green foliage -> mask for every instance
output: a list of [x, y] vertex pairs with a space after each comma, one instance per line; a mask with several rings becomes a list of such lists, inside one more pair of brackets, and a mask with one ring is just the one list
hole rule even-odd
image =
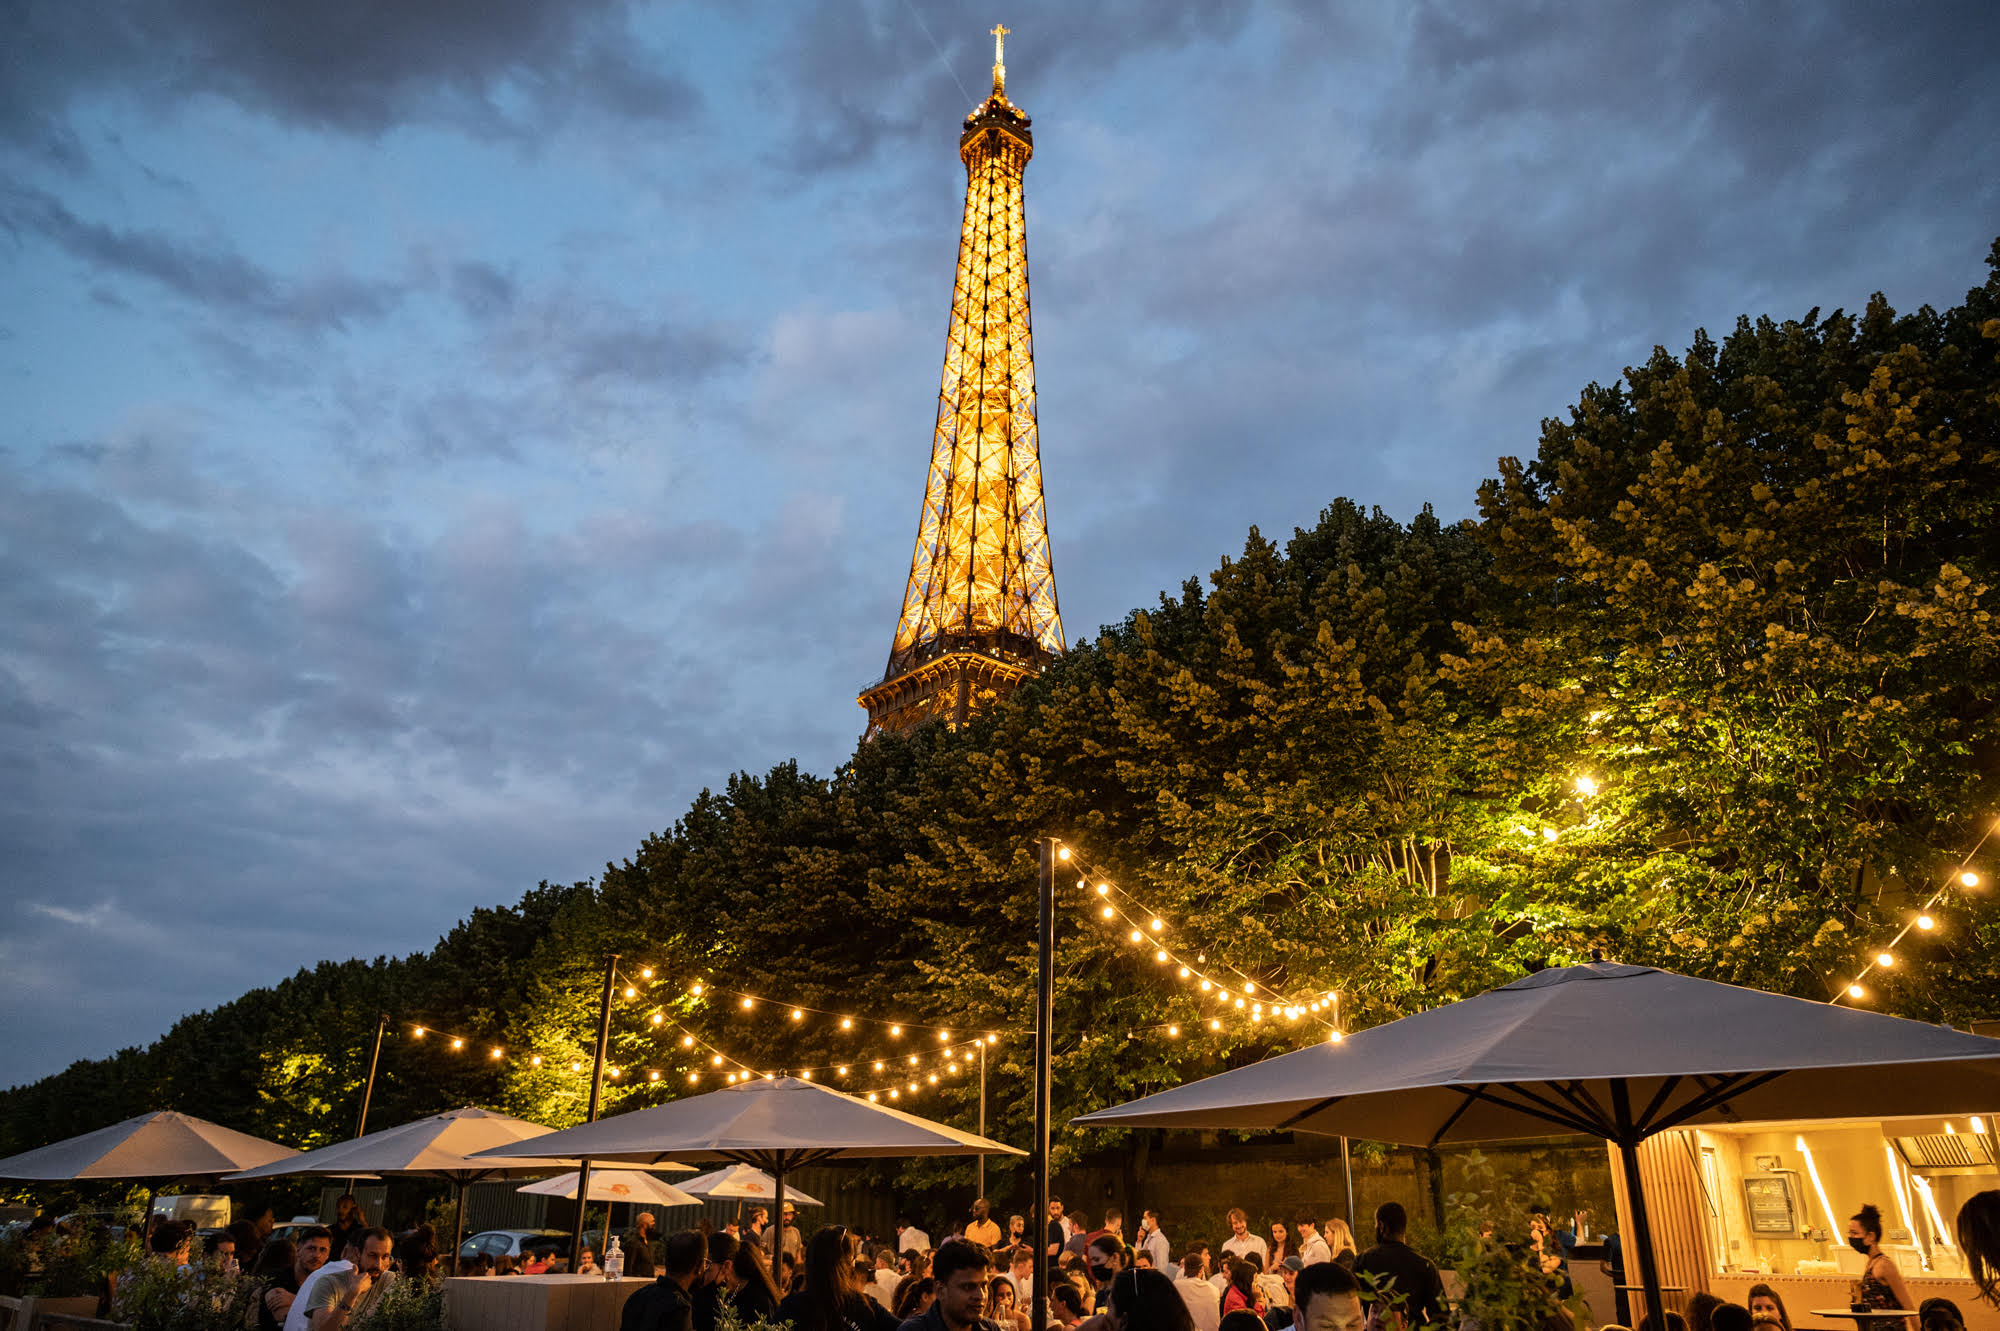
[[133, 1325], [139, 1331], [237, 1331], [252, 1318], [257, 1282], [246, 1273], [226, 1273], [211, 1265], [198, 1263], [184, 1267], [149, 1258], [120, 1273], [116, 1285], [112, 1311], [113, 1319]]
[[[866, 744], [828, 778], [787, 763], [709, 791], [594, 884], [540, 885], [511, 907], [477, 910], [426, 955], [324, 964], [178, 1024], [162, 1039], [0, 1096], [0, 1152], [21, 1149], [146, 1109], [170, 1106], [303, 1146], [350, 1133], [378, 1012], [468, 1037], [475, 1052], [459, 1058], [397, 1026], [386, 1046], [371, 1121], [378, 1126], [473, 1101], [559, 1126], [582, 1118], [605, 957], [655, 967], [660, 979], [615, 1012], [611, 1064], [663, 1074], [606, 1083], [606, 1113], [714, 1086], [704, 1050], [681, 1048], [680, 1024], [754, 1069], [821, 1067], [885, 1049], [884, 1037], [693, 997], [690, 978], [821, 1008], [990, 1032], [988, 1132], [1018, 1142], [1028, 1135], [1037, 836], [1058, 835], [1082, 856], [1060, 882], [1055, 1120], [1321, 1039], [1311, 1021], [1207, 1022], [1213, 1004], [1093, 916], [1092, 879], [1111, 878], [1166, 919], [1174, 947], [1251, 976], [1265, 993], [1340, 994], [1339, 1022], [1364, 1027], [1457, 999], [1589, 951], [1825, 998], [1973, 840], [2000, 793], [1994, 510], [2000, 474], [2000, 247], [1994, 277], [1953, 310], [1748, 322], [1587, 389], [1565, 419], [1547, 421], [1533, 460], [1502, 459], [1476, 523], [1394, 519], [1343, 499], [1280, 545], [1253, 529], [1240, 556], [1068, 651], [1038, 678], [958, 732], [935, 727]], [[1951, 894], [1874, 998], [1885, 1010], [1955, 1022], [2000, 1011], [2000, 917], [1981, 896]], [[964, 1074], [899, 1105], [970, 1128], [977, 1106]], [[968, 1162], [892, 1162], [906, 1187], [968, 1182]], [[1492, 1286], [1500, 1319], [1519, 1313], [1493, 1252], [1461, 1250]], [[1063, 1132], [1059, 1160], [1120, 1136]], [[988, 1191], [1008, 1196], [1017, 1164], [993, 1160]], [[487, 1042], [543, 1061], [477, 1057]]]
[[399, 1278], [389, 1283], [354, 1325], [355, 1331], [444, 1331], [444, 1286], [441, 1280], [415, 1280]]
[[96, 1224], [84, 1224], [72, 1235], [49, 1231], [32, 1239], [22, 1236], [0, 1241], [0, 1294], [55, 1298], [101, 1295], [107, 1287], [109, 1275], [139, 1262], [141, 1251], [139, 1244], [123, 1231]]
[[1447, 1226], [1445, 1249], [1465, 1288], [1458, 1310], [1485, 1331], [1538, 1331], [1560, 1323], [1561, 1309], [1581, 1319], [1585, 1307], [1579, 1294], [1565, 1302], [1560, 1296], [1560, 1277], [1544, 1271], [1528, 1240], [1530, 1207], [1549, 1205], [1548, 1195], [1494, 1169], [1489, 1159], [1475, 1151], [1463, 1160], [1467, 1186], [1446, 1196]]

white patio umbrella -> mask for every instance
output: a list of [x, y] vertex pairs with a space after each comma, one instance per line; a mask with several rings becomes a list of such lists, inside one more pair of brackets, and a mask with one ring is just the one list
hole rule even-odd
[[0, 1178], [39, 1181], [69, 1181], [93, 1179], [129, 1179], [150, 1181], [146, 1212], [149, 1217], [159, 1181], [213, 1177], [298, 1156], [296, 1150], [195, 1117], [171, 1111], [156, 1111], [0, 1160]]
[[392, 1127], [300, 1155], [228, 1176], [228, 1182], [301, 1174], [433, 1177], [453, 1184], [456, 1201], [455, 1234], [451, 1250], [455, 1255], [463, 1236], [464, 1190], [470, 1182], [542, 1174], [559, 1165], [576, 1165], [576, 1160], [552, 1160], [542, 1155], [515, 1159], [511, 1147], [551, 1134], [546, 1126], [475, 1107], [466, 1107]]
[[[769, 1175], [746, 1164], [733, 1164], [723, 1169], [710, 1172], [682, 1182], [679, 1186], [683, 1191], [711, 1199], [769, 1200], [775, 1197], [775, 1180]], [[786, 1200], [797, 1206], [824, 1206], [822, 1202], [796, 1189], [787, 1189]]]
[[[699, 1205], [703, 1199], [652, 1175], [638, 1170], [593, 1170], [590, 1177], [588, 1200], [671, 1206]], [[521, 1193], [575, 1199], [580, 1171], [572, 1171], [554, 1177], [525, 1184], [516, 1190]]]
[[773, 1175], [773, 1212], [782, 1215], [785, 1173], [826, 1160], [972, 1154], [1025, 1154], [1011, 1147], [801, 1079], [779, 1077], [746, 1081], [716, 1091], [610, 1117], [550, 1134], [526, 1149], [526, 1153], [652, 1164], [668, 1160], [727, 1161], [751, 1165]]
[[2000, 1040], [1907, 1020], [1687, 977], [1648, 967], [1595, 962], [1540, 972], [1482, 995], [1077, 1118], [1077, 1125], [1296, 1130], [1426, 1146], [1583, 1133], [1615, 1143], [1620, 1151], [1646, 1305], [1660, 1310], [1659, 1281], [1638, 1166], [1637, 1143], [1656, 1133], [1688, 1124], [1987, 1112], [2000, 1103]]

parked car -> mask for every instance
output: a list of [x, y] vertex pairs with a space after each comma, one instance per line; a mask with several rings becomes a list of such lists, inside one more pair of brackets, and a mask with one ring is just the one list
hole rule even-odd
[[568, 1258], [571, 1238], [567, 1234], [553, 1230], [502, 1229], [479, 1232], [467, 1238], [459, 1248], [459, 1261], [469, 1261], [482, 1254], [496, 1259], [503, 1256], [522, 1257], [541, 1257], [553, 1253]]

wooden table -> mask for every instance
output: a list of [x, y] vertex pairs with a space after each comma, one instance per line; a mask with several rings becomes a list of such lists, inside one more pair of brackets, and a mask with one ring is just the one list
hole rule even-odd
[[448, 1278], [445, 1282], [444, 1323], [452, 1331], [617, 1331], [625, 1301], [636, 1291], [654, 1283], [653, 1279], [629, 1278], [613, 1282], [598, 1276], [564, 1274]]

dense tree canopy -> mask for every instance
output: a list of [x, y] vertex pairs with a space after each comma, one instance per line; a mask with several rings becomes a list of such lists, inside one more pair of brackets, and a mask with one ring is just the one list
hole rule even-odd
[[[1341, 500], [1281, 547], [1253, 530], [1241, 556], [1062, 656], [1045, 674], [971, 726], [870, 742], [829, 779], [786, 766], [733, 777], [592, 884], [537, 887], [511, 908], [477, 910], [425, 956], [325, 964], [182, 1022], [149, 1049], [129, 1049], [0, 1096], [0, 1152], [21, 1149], [150, 1108], [174, 1107], [305, 1146], [351, 1133], [377, 1013], [468, 1037], [459, 1057], [393, 1026], [371, 1120], [378, 1125], [473, 1100], [554, 1124], [581, 1118], [604, 958], [615, 951], [657, 974], [613, 1021], [613, 1108], [686, 1092], [713, 1055], [683, 1031], [760, 1070], [830, 1065], [889, 1047], [882, 1032], [787, 1019], [788, 1004], [994, 1032], [992, 1129], [1026, 1135], [1036, 836], [1061, 836], [1078, 854], [1061, 884], [1056, 1114], [1068, 1115], [1321, 1037], [1316, 1023], [1225, 1008], [1154, 958], [1156, 942], [1254, 980], [1259, 997], [1339, 995], [1338, 1022], [1368, 1026], [1590, 951], [1817, 998], [1832, 996], [1989, 829], [2000, 790], [1993, 508], [2000, 489], [2000, 244], [1991, 277], [1958, 308], [1756, 321], [1588, 388], [1526, 463], [1503, 457], [1475, 522], [1399, 521]], [[1949, 893], [1867, 1001], [1935, 1021], [2000, 1015], [2000, 913], [1977, 891]], [[1113, 881], [1166, 923], [1140, 947], [1098, 918], [1097, 882]], [[969, 1124], [971, 1095], [964, 1077], [918, 1093], [909, 1108]], [[687, 987], [694, 979], [784, 1000], [750, 1012]]]

